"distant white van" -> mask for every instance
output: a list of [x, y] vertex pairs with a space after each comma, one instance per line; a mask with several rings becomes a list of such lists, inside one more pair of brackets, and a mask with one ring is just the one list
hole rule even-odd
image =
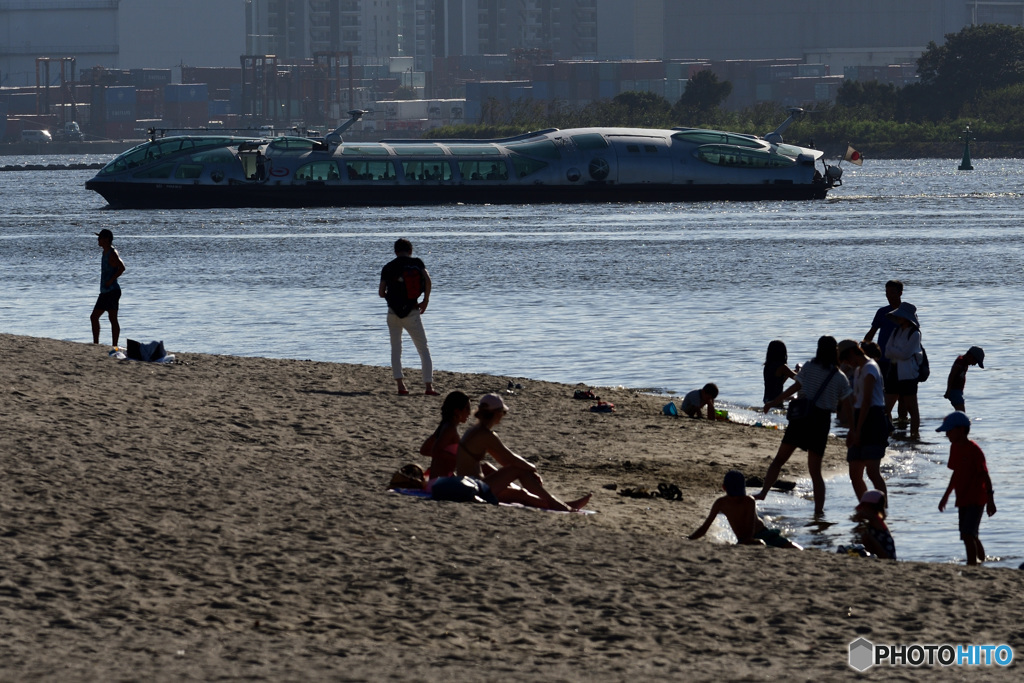
[[52, 142], [52, 136], [47, 130], [23, 130], [21, 133], [21, 141], [24, 142], [45, 143], [44, 144]]

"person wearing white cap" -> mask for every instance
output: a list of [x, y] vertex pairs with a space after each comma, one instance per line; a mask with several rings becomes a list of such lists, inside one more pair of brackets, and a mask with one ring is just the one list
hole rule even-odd
[[[475, 416], [478, 422], [464, 433], [458, 448], [456, 475], [467, 476], [484, 481], [500, 502], [521, 504], [526, 506], [559, 511], [576, 511], [582, 509], [590, 501], [591, 493], [573, 501], [563, 502], [547, 491], [540, 476], [536, 471], [536, 466], [507, 448], [493, 431], [507, 413], [508, 409], [501, 397], [495, 394], [488, 394], [481, 397]], [[498, 464], [497, 468], [482, 461], [489, 453]], [[513, 485], [518, 480], [522, 488]]]
[[983, 349], [977, 346], [971, 346], [965, 354], [957, 357], [953, 363], [947, 381], [947, 386], [944, 398], [950, 401], [955, 411], [965, 412], [965, 404], [964, 393], [967, 371], [971, 365], [976, 365], [980, 368], [984, 369], [983, 363], [985, 355]]
[[949, 484], [938, 505], [939, 512], [944, 511], [951, 493], [956, 492], [956, 506], [958, 510], [960, 538], [965, 544], [967, 565], [976, 565], [985, 560], [986, 556], [979, 536], [980, 524], [984, 512], [991, 516], [996, 513], [993, 488], [983, 451], [977, 443], [969, 439], [971, 421], [965, 413], [957, 411], [947, 415], [936, 431], [945, 432], [951, 444], [949, 460], [947, 466], [952, 472]]
[[890, 312], [887, 316], [899, 326], [889, 337], [884, 355], [895, 367], [889, 371], [896, 373], [895, 393], [887, 387], [886, 400], [886, 410], [891, 413], [892, 408], [898, 400], [907, 411], [910, 421], [910, 438], [919, 440], [920, 422], [920, 415], [917, 397], [918, 389], [918, 374], [922, 356], [921, 333], [915, 305], [903, 301], [896, 309]]
[[98, 245], [103, 251], [101, 259], [101, 270], [100, 293], [90, 317], [94, 345], [99, 344], [101, 315], [106, 312], [111, 325], [112, 345], [116, 347], [118, 345], [120, 329], [118, 319], [119, 300], [121, 296], [121, 289], [118, 283], [118, 278], [125, 272], [126, 268], [117, 251], [112, 245], [113, 235], [111, 230], [105, 228], [95, 234], [98, 238]]

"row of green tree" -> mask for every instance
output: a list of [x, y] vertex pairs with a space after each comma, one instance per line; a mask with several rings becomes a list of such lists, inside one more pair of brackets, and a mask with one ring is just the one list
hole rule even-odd
[[[976, 139], [994, 141], [1024, 141], [1024, 27], [989, 24], [967, 27], [955, 34], [948, 34], [943, 45], [930, 44], [917, 62], [919, 81], [902, 88], [876, 82], [846, 81], [839, 89], [835, 103], [817, 103], [810, 107], [811, 114], [791, 128], [787, 137], [822, 146], [853, 140], [882, 144], [945, 142], [957, 139], [968, 123]], [[483, 104], [482, 124], [432, 130], [433, 137], [501, 137], [546, 128], [605, 126], [669, 128], [682, 125], [760, 134], [773, 130], [788, 114], [780, 104], [762, 103], [737, 111], [726, 111], [721, 106], [733, 89], [728, 81], [720, 82], [712, 71], [701, 71], [689, 80], [683, 96], [674, 104], [659, 95], [642, 92], [625, 92], [610, 100], [594, 102], [582, 108], [570, 108], [563, 104], [525, 100], [510, 102], [489, 101]]]

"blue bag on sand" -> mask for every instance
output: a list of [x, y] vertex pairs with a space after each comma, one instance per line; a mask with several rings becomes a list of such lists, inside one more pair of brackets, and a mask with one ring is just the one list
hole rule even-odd
[[451, 476], [437, 479], [431, 487], [431, 498], [435, 500], [443, 500], [459, 502], [473, 502], [498, 504], [498, 500], [491, 491], [488, 485], [482, 481], [468, 476]]
[[663, 414], [670, 416], [678, 416], [678, 411], [676, 406], [674, 402], [670, 402], [663, 407]]

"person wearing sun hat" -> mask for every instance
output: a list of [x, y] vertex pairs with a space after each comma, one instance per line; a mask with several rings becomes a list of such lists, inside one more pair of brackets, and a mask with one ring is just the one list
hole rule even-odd
[[946, 392], [944, 396], [952, 405], [955, 410], [965, 412], [965, 405], [964, 393], [967, 371], [972, 364], [984, 369], [984, 363], [985, 354], [982, 348], [977, 346], [971, 346], [966, 353], [956, 358], [952, 365], [947, 381]]
[[985, 552], [979, 536], [980, 525], [984, 511], [990, 516], [996, 513], [993, 488], [983, 451], [977, 443], [969, 439], [971, 421], [964, 412], [956, 411], [947, 415], [936, 431], [945, 432], [950, 443], [950, 454], [947, 466], [952, 472], [949, 484], [938, 505], [939, 512], [944, 511], [951, 493], [956, 492], [956, 506], [958, 510], [960, 538], [964, 542], [968, 565], [976, 565], [985, 560]]
[[100, 317], [106, 311], [111, 326], [112, 344], [115, 348], [118, 344], [120, 329], [118, 319], [118, 312], [121, 289], [117, 279], [125, 272], [126, 268], [117, 251], [112, 245], [113, 235], [111, 230], [104, 228], [100, 232], [94, 233], [97, 237], [98, 246], [103, 250], [101, 261], [100, 293], [90, 317], [94, 345], [99, 344], [100, 332]]
[[[546, 489], [535, 465], [507, 448], [493, 430], [510, 410], [500, 396], [492, 393], [481, 397], [475, 415], [477, 423], [466, 431], [459, 444], [456, 459], [456, 476], [471, 477], [484, 482], [501, 503], [518, 503], [524, 506], [566, 512], [582, 510], [592, 497], [589, 493], [576, 500], [563, 502]], [[497, 467], [483, 461], [489, 453], [497, 463]], [[512, 486], [517, 481], [522, 488]]]
[[903, 301], [897, 308], [887, 314], [890, 320], [896, 323], [898, 327], [889, 337], [884, 355], [892, 364], [890, 372], [895, 374], [895, 382], [886, 387], [886, 411], [890, 412], [897, 399], [906, 410], [910, 420], [910, 436], [914, 439], [919, 439], [920, 423], [920, 414], [917, 397], [918, 391], [918, 373], [922, 355], [922, 339], [915, 305]]

